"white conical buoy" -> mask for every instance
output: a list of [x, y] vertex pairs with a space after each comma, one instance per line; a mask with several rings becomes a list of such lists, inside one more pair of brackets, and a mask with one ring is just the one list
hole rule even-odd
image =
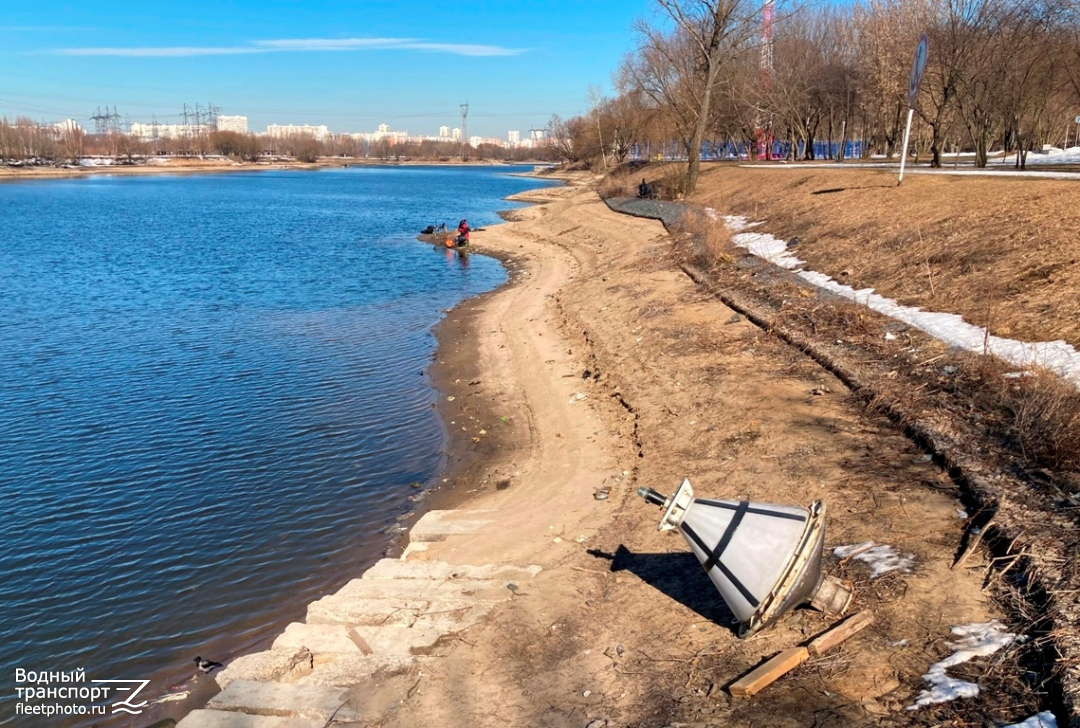
[[[640, 488], [638, 493], [648, 501], [666, 508], [658, 530], [679, 529], [740, 625], [740, 636], [744, 637], [771, 623], [783, 613], [804, 602], [812, 601], [814, 606], [828, 612], [843, 613], [850, 601], [851, 592], [835, 579], [822, 579], [821, 564], [824, 535], [824, 504], [817, 500], [808, 508], [727, 500], [695, 499], [689, 480], [684, 480], [677, 492], [669, 499], [649, 488]], [[829, 588], [819, 590], [825, 581]]]

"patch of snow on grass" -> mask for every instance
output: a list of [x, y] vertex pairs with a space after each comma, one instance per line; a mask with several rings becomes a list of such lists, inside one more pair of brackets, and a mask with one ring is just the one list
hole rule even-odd
[[765, 233], [742, 232], [753, 226], [742, 216], [719, 216], [715, 210], [708, 210], [711, 217], [722, 220], [732, 233], [732, 242], [757, 256], [790, 270], [814, 285], [865, 306], [921, 330], [938, 339], [954, 346], [977, 353], [989, 352], [1018, 367], [1040, 366], [1052, 371], [1080, 386], [1080, 352], [1064, 341], [1040, 342], [1023, 342], [996, 336], [988, 336], [985, 329], [972, 325], [956, 314], [928, 311], [915, 307], [904, 306], [869, 289], [856, 290], [821, 273], [802, 269], [805, 263], [790, 251], [786, 242]]
[[1057, 728], [1058, 725], [1055, 716], [1049, 711], [1044, 711], [1019, 723], [1007, 725], [1003, 728]]
[[975, 697], [980, 693], [978, 684], [950, 677], [946, 672], [947, 668], [967, 662], [977, 657], [991, 655], [1012, 644], [1025, 641], [1025, 637], [1007, 632], [1005, 627], [995, 619], [989, 622], [954, 626], [951, 631], [961, 639], [947, 645], [955, 652], [944, 659], [932, 665], [923, 677], [924, 681], [930, 685], [930, 689], [921, 691], [913, 705], [907, 706], [906, 710], [915, 710], [922, 707], [962, 698]]
[[891, 571], [898, 571], [909, 572], [914, 563], [914, 559], [910, 554], [902, 555], [893, 547], [889, 545], [879, 545], [872, 541], [868, 541], [861, 544], [835, 547], [834, 554], [841, 559], [852, 558], [869, 564], [871, 568], [871, 580]]

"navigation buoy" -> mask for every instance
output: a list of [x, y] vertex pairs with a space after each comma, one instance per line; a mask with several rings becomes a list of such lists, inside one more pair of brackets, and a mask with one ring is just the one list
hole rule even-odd
[[822, 577], [821, 567], [824, 538], [824, 504], [817, 500], [807, 508], [729, 500], [695, 499], [689, 480], [685, 480], [670, 499], [650, 488], [640, 487], [637, 493], [647, 501], [666, 509], [657, 530], [678, 529], [689, 545], [740, 625], [739, 636], [745, 637], [772, 623], [784, 613], [803, 603], [830, 614], [843, 614], [850, 603], [852, 592], [836, 577]]

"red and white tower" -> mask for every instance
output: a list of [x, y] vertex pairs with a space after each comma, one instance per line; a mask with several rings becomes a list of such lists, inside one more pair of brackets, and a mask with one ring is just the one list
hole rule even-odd
[[771, 79], [773, 71], [773, 34], [774, 12], [774, 0], [768, 0], [763, 4], [762, 15], [763, 26], [762, 37], [762, 49], [761, 66], [763, 79], [767, 76]]

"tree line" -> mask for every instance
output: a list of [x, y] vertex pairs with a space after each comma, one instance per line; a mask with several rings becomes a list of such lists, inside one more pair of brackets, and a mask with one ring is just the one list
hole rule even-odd
[[172, 138], [143, 140], [125, 133], [89, 134], [77, 128], [41, 124], [20, 116], [13, 122], [0, 117], [0, 164], [77, 164], [84, 157], [110, 157], [122, 162], [136, 163], [154, 156], [204, 157], [214, 155], [252, 162], [265, 158], [288, 158], [311, 163], [323, 157], [366, 158], [385, 161], [404, 160], [448, 161], [464, 155], [471, 159], [503, 161], [555, 161], [559, 155], [551, 148], [504, 148], [490, 143], [466, 149], [460, 142], [431, 140], [401, 141], [389, 138], [378, 140], [359, 139], [343, 134], [324, 140], [303, 134], [280, 137], [228, 131], [210, 131]]
[[[968, 152], [980, 168], [987, 165], [992, 151], [1017, 152], [1016, 166], [1024, 167], [1027, 153], [1048, 144], [1064, 146], [1080, 111], [1080, 0], [856, 0], [851, 6], [766, 4], [758, 0], [654, 0], [654, 15], [636, 22], [636, 48], [623, 59], [615, 76], [615, 98], [595, 98], [587, 114], [568, 119], [553, 116], [549, 126], [563, 159], [605, 166], [635, 156], [674, 156], [686, 161], [681, 192], [694, 190], [702, 158], [739, 154], [749, 158], [832, 159], [898, 154], [908, 109], [908, 78], [915, 49], [922, 33], [929, 39], [928, 64], [914, 103], [913, 150], [940, 167], [948, 153]], [[765, 14], [772, 14], [772, 43], [765, 44]]]

